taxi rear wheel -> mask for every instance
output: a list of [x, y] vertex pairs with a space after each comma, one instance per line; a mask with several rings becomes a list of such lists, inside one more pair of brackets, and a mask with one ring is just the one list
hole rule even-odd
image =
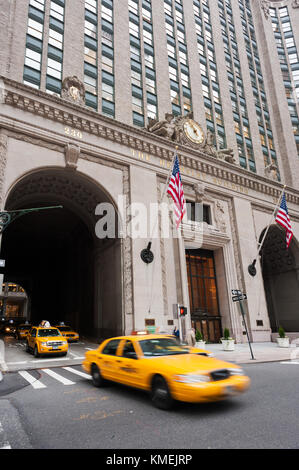
[[165, 410], [171, 409], [174, 405], [174, 401], [171, 395], [169, 388], [165, 379], [162, 376], [158, 375], [154, 377], [152, 384], [151, 399], [153, 403], [157, 408]]
[[97, 387], [101, 387], [105, 385], [105, 380], [104, 380], [98, 367], [96, 364], [92, 364], [91, 371], [93, 385]]

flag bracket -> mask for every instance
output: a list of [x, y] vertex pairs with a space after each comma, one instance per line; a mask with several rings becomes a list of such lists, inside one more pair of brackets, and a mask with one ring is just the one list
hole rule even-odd
[[249, 274], [253, 277], [256, 275], [257, 271], [255, 266], [256, 262], [256, 259], [254, 259], [252, 263], [248, 266], [248, 270]]
[[152, 251], [151, 250], [151, 242], [149, 242], [146, 248], [142, 250], [140, 255], [143, 262], [147, 264], [150, 264], [154, 259], [154, 255]]

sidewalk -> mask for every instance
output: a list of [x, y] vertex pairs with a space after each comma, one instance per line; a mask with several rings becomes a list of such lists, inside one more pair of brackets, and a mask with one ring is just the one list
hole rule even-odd
[[250, 350], [249, 343], [235, 344], [235, 351], [224, 351], [222, 345], [223, 344], [206, 344], [206, 350], [211, 351], [218, 358], [239, 364], [246, 363], [254, 364], [255, 363], [292, 360], [299, 360], [299, 348], [296, 348], [294, 344], [288, 348], [282, 348], [278, 347], [277, 343], [271, 342], [263, 342], [259, 343], [252, 343], [251, 346], [254, 358], [254, 360], [252, 359]]

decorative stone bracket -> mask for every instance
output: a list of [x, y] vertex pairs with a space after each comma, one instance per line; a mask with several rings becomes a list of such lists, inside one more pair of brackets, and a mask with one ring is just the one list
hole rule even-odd
[[66, 168], [73, 169], [71, 170], [76, 170], [77, 168], [77, 164], [80, 154], [80, 147], [77, 145], [68, 143], [65, 148], [65, 158]]

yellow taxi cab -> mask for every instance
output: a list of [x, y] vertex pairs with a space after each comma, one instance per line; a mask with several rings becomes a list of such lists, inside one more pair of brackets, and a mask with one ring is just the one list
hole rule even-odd
[[60, 354], [64, 356], [68, 353], [68, 343], [57, 328], [53, 327], [32, 327], [30, 331], [27, 336], [26, 343], [26, 352], [33, 352], [34, 356], [38, 357], [43, 354]]
[[79, 341], [79, 334], [73, 330], [70, 326], [62, 325], [56, 325], [55, 328], [59, 329], [59, 330], [64, 337], [69, 341], [67, 342], [75, 342]]
[[93, 384], [98, 387], [103, 386], [107, 380], [119, 383], [150, 392], [152, 403], [160, 409], [170, 409], [176, 400], [193, 403], [219, 401], [246, 391], [250, 384], [250, 380], [239, 366], [214, 358], [191, 352], [190, 348], [181, 344], [174, 338], [170, 336], [154, 335], [147, 334], [116, 337], [105, 340], [97, 349], [86, 352], [82, 366], [85, 371], [91, 374]]
[[25, 339], [30, 330], [31, 330], [32, 326], [28, 324], [21, 324], [16, 327], [15, 335], [16, 339]]

